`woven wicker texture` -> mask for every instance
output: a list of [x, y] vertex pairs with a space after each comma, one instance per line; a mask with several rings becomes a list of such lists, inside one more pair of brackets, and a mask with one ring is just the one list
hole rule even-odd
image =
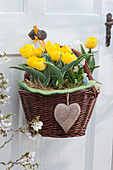
[[[94, 107], [99, 93], [99, 89], [98, 91], [93, 85], [93, 87], [83, 90], [75, 92], [69, 94], [69, 104], [76, 103], [78, 103], [79, 104], [81, 108], [81, 112], [80, 115], [77, 120], [67, 133], [65, 133], [61, 127], [56, 121], [54, 115], [54, 108], [55, 108], [57, 104], [62, 103], [67, 104], [67, 94], [57, 94], [47, 95], [43, 95], [36, 93], [32, 93], [28, 91], [19, 89], [19, 92], [21, 99], [25, 115], [27, 122], [28, 122], [34, 119], [38, 116], [40, 116], [40, 119], [43, 123], [44, 124], [40, 133], [43, 136], [61, 138], [72, 137], [77, 136], [81, 136], [85, 135], [85, 132]], [[93, 80], [89, 67], [87, 62], [86, 62], [84, 67], [85, 71], [88, 75], [89, 80]], [[81, 54], [74, 50], [73, 51], [78, 57], [82, 55]]]

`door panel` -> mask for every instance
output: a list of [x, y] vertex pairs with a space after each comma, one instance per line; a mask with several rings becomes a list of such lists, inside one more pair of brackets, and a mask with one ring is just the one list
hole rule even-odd
[[[5, 14], [0, 14], [3, 19], [0, 23], [4, 26], [0, 29], [0, 34], [1, 40], [0, 45], [0, 49], [2, 49], [8, 53], [14, 54], [18, 54], [19, 52], [19, 48], [23, 46], [24, 44], [33, 42], [30, 39], [27, 34], [31, 31], [32, 27], [36, 24], [39, 28], [47, 30], [48, 36], [47, 40], [51, 40], [53, 42], [58, 42], [62, 44], [65, 42], [67, 44], [71, 44], [75, 40], [80, 40], [84, 42], [89, 36], [93, 36], [97, 37], [98, 40], [99, 38], [100, 20], [100, 16], [97, 14], [86, 15], [82, 14], [48, 14], [39, 16], [35, 15], [34, 16], [30, 15], [26, 15], [22, 13], [18, 14], [12, 13], [7, 15]], [[6, 41], [3, 40], [6, 39]]]
[[25, 0], [7, 0], [3, 1], [1, 0], [0, 3], [0, 12], [14, 12], [23, 11], [24, 1]]
[[67, 1], [63, 0], [59, 1], [57, 0], [51, 1], [53, 0], [47, 0], [46, 3], [46, 11], [51, 13], [51, 12], [55, 13], [53, 12], [61, 13], [59, 12], [64, 13], [69, 13], [67, 12], [72, 13], [93, 13], [94, 1], [92, 0], [87, 0], [87, 4], [86, 1], [82, 0], [81, 0], [78, 2], [74, 0]]
[[98, 101], [97, 106], [96, 123], [95, 136], [94, 155], [94, 170], [111, 170], [113, 169], [112, 164], [113, 157], [112, 152], [113, 128], [113, 80], [112, 76], [113, 72], [113, 65], [112, 67], [113, 59], [113, 33], [113, 29], [111, 32], [112, 36], [111, 37], [111, 43], [110, 47], [105, 47], [106, 35], [106, 29], [105, 24], [106, 18], [106, 14], [110, 12], [113, 14], [113, 1], [109, 0], [103, 0], [102, 3], [101, 22], [101, 29], [100, 38], [99, 57], [99, 63], [101, 66], [101, 67], [98, 72], [98, 78], [101, 83], [102, 83], [101, 90], [101, 94]]
[[[12, 142], [11, 147], [5, 149], [10, 152], [6, 159], [8, 160], [10, 156], [14, 159], [20, 155], [27, 151], [36, 151], [36, 159], [40, 164], [40, 170], [76, 170], [74, 169], [83, 170], [109, 170], [111, 162], [112, 132], [112, 97], [112, 91], [113, 89], [111, 76], [112, 74], [112, 47], [108, 48], [105, 47], [105, 26], [104, 26], [106, 11], [112, 10], [111, 4], [111, 0], [109, 0], [109, 5], [106, 0], [102, 1], [92, 0], [87, 2], [82, 0], [79, 1], [75, 0], [67, 1], [36, 0], [30, 1], [32, 0], [15, 0], [15, 2], [12, 1], [12, 7], [10, 3], [5, 4], [2, 0], [0, 0], [2, 7], [0, 7], [0, 18], [1, 23], [0, 32], [0, 47], [1, 51], [5, 51], [9, 54], [18, 54], [20, 47], [27, 43], [33, 43], [27, 35], [34, 25], [36, 25], [42, 29], [47, 29], [48, 37], [46, 41], [49, 40], [53, 43], [54, 42], [58, 42], [61, 44], [71, 44], [75, 40], [79, 40], [84, 42], [88, 37], [93, 36], [98, 39], [98, 45], [99, 53], [96, 53], [97, 62], [102, 65], [98, 72], [94, 73], [96, 78], [98, 73], [98, 80], [104, 84], [101, 89], [101, 94], [98, 101], [97, 106], [89, 123], [87, 132], [86, 136], [77, 138], [62, 139], [58, 139], [39, 137], [38, 141], [33, 141], [29, 139], [26, 135], [21, 135]], [[12, 97], [11, 100], [11, 105], [9, 106], [16, 115], [13, 121], [15, 127], [22, 126], [20, 125], [25, 124], [24, 114], [19, 100], [16, 83], [16, 80], [22, 79], [21, 73], [16, 71], [12, 70], [10, 75], [8, 67], [4, 67], [4, 65], [0, 65], [0, 69], [4, 71], [9, 78], [12, 89], [10, 93]], [[12, 60], [9, 64], [14, 65], [21, 63], [23, 59], [22, 60], [20, 56], [12, 58], [11, 56]], [[6, 152], [4, 152], [3, 157], [6, 157]], [[4, 112], [9, 108], [3, 108]], [[102, 7], [102, 15], [100, 15], [101, 11], [101, 5]], [[40, 46], [37, 43], [36, 46]], [[1, 150], [0, 153], [1, 156]]]

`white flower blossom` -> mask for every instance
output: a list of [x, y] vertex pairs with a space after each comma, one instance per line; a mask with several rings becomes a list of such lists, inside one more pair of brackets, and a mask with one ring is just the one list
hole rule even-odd
[[3, 131], [7, 133], [9, 130], [9, 128], [5, 127], [0, 127], [2, 130]]
[[7, 87], [4, 91], [6, 93], [7, 92], [8, 93], [9, 92], [11, 87]]
[[[33, 163], [34, 161], [35, 155], [35, 151], [31, 152], [30, 151], [27, 157], [26, 155], [23, 159], [19, 160], [19, 162], [24, 164]], [[30, 169], [30, 168], [29, 167], [29, 169]]]
[[36, 154], [34, 150], [33, 152], [30, 152], [29, 155], [28, 155], [31, 161], [35, 161], [34, 160]]
[[31, 133], [27, 132], [25, 134], [30, 138], [28, 139], [34, 140], [34, 141], [41, 137], [41, 135], [39, 134], [34, 135], [36, 136], [31, 136]]
[[0, 102], [4, 102], [5, 100], [4, 99], [0, 99]]
[[7, 79], [4, 79], [5, 82], [6, 80], [7, 85], [9, 81], [8, 77]]
[[35, 137], [31, 136], [31, 133], [27, 132], [25, 133], [29, 138], [30, 139], [31, 139], [35, 141], [36, 139], [37, 141], [37, 135], [33, 136]]
[[3, 119], [4, 114], [0, 114], [0, 118]]
[[83, 77], [87, 77], [87, 73], [83, 73], [82, 75]]
[[4, 58], [5, 62], [8, 62], [12, 60], [6, 56]]
[[30, 126], [33, 127], [34, 130], [37, 131], [42, 129], [43, 123], [44, 122], [38, 121], [40, 122], [35, 122]]
[[8, 126], [9, 127], [12, 125], [10, 121], [10, 119], [4, 118], [6, 117], [2, 114], [0, 114], [0, 119], [1, 117], [0, 124], [0, 132], [1, 130], [4, 131], [6, 134], [9, 130]]
[[9, 119], [2, 119], [1, 121], [1, 125], [5, 127], [7, 127], [11, 126], [11, 123]]
[[78, 66], [75, 66], [73, 70], [73, 72], [78, 72], [78, 68], [79, 70]]
[[12, 59], [8, 57], [7, 56], [5, 52], [1, 53], [0, 51], [0, 65], [4, 60], [4, 62], [8, 62]]
[[1, 100], [3, 101], [0, 100], [2, 102], [5, 104], [8, 104], [9, 103], [9, 99], [12, 97], [8, 96], [3, 99]]
[[84, 58], [80, 63], [80, 67], [83, 67], [85, 64], [86, 59]]
[[81, 41], [77, 40], [78, 41], [75, 40], [72, 44], [72, 48], [73, 48], [79, 52], [81, 53], [81, 46], [79, 45], [83, 44]]

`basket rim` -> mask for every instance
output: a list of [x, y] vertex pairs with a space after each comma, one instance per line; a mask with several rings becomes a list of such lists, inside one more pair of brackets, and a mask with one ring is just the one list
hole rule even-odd
[[86, 85], [84, 84], [80, 86], [74, 88], [64, 89], [58, 90], [60, 89], [56, 90], [51, 90], [41, 89], [37, 89], [29, 87], [26, 83], [19, 81], [17, 83], [20, 88], [24, 87], [23, 88], [23, 89], [28, 91], [32, 93], [36, 93], [44, 95], [60, 94], [70, 93], [78, 91], [80, 91], [90, 88], [96, 84], [96, 81], [94, 80], [90, 80], [88, 84]]

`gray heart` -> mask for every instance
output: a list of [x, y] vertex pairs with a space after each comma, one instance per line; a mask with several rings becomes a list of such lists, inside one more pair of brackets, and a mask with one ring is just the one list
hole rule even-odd
[[81, 110], [79, 105], [76, 103], [74, 103], [68, 106], [62, 103], [58, 104], [55, 108], [54, 113], [55, 118], [58, 123], [63, 129], [65, 132], [66, 133], [68, 132], [70, 128], [71, 128], [78, 118], [80, 114]]

